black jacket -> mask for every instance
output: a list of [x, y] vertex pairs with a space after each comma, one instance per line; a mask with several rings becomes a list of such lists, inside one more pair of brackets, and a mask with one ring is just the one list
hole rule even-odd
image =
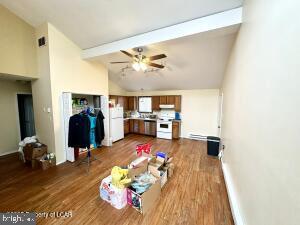
[[95, 140], [98, 145], [101, 145], [101, 143], [105, 136], [104, 129], [104, 121], [102, 121], [106, 118], [103, 115], [102, 111], [100, 110], [97, 115], [97, 118], [95, 132]]
[[90, 146], [90, 121], [87, 115], [81, 114], [77, 114], [72, 116], [71, 115], [69, 122], [69, 126], [68, 145], [70, 147], [89, 148]]

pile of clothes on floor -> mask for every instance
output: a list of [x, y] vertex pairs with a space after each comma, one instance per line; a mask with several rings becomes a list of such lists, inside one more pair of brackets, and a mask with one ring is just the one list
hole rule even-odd
[[[114, 207], [118, 209], [124, 208], [127, 204], [131, 206], [141, 213], [144, 214], [151, 209], [160, 196], [161, 190], [169, 178], [173, 175], [174, 165], [172, 161], [173, 158], [168, 156], [168, 154], [164, 152], [158, 152], [153, 156], [149, 150], [149, 144], [145, 144], [144, 148], [140, 144], [137, 148], [137, 155], [140, 156], [128, 165], [121, 167], [117, 166], [113, 167], [110, 175], [102, 180], [99, 188], [100, 196], [102, 199], [108, 202]], [[142, 155], [140, 149], [145, 149]]]
[[27, 144], [35, 144], [37, 146], [42, 146], [41, 142], [40, 144], [36, 136], [31, 136], [33, 137], [28, 137], [24, 138], [20, 143], [19, 141], [19, 146], [18, 150], [20, 159], [25, 163], [25, 157], [23, 149]]
[[37, 137], [35, 136], [31, 136], [33, 137], [27, 137], [19, 143], [19, 147], [18, 151], [19, 153], [19, 157], [24, 163], [29, 164], [30, 164], [32, 168], [41, 168], [45, 170], [56, 165], [56, 158], [54, 153], [48, 153], [48, 146], [39, 142]]

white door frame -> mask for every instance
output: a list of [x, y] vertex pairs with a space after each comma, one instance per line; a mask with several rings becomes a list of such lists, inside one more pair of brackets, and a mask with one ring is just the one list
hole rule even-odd
[[219, 94], [219, 105], [218, 120], [218, 137], [221, 137], [222, 133], [221, 134], [222, 129], [222, 125], [223, 111], [223, 102], [224, 96], [223, 91], [220, 96]]
[[65, 157], [64, 161], [68, 160], [69, 161], [74, 162], [75, 158], [73, 148], [69, 148], [68, 145], [68, 131], [69, 119], [72, 115], [72, 94], [88, 95], [95, 96], [100, 96], [101, 100], [101, 110], [105, 118], [104, 121], [104, 127], [105, 137], [102, 143], [104, 147], [105, 146], [109, 146], [109, 109], [108, 96], [96, 94], [87, 94], [68, 92], [63, 92], [61, 96], [61, 103], [62, 111], [61, 109], [62, 114], [62, 118], [64, 130], [63, 135], [64, 145]]

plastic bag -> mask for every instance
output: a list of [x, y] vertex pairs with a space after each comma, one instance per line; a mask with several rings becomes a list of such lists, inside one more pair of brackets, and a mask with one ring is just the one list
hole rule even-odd
[[115, 166], [112, 170], [111, 172], [112, 180], [112, 184], [118, 188], [122, 189], [129, 185], [131, 181], [131, 179], [127, 177], [128, 175], [128, 169], [123, 169], [119, 167]]
[[112, 181], [112, 176], [107, 176], [109, 177], [104, 178], [101, 182], [99, 189], [101, 199], [109, 203], [114, 207], [118, 209], [120, 209], [126, 206], [127, 202], [127, 193], [126, 189], [120, 189], [116, 187], [111, 183]]

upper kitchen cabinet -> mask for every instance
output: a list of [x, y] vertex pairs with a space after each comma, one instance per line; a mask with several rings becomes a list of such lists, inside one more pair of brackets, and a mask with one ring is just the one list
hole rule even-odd
[[160, 110], [160, 106], [159, 108], [160, 102], [160, 96], [152, 96], [152, 111], [156, 111]]
[[126, 110], [128, 110], [128, 97], [124, 96], [122, 96], [110, 95], [109, 98], [111, 101], [115, 103], [115, 105], [119, 104], [120, 106], [124, 108], [124, 112]]
[[109, 98], [109, 100], [115, 103], [116, 105], [118, 101], [118, 96], [114, 95], [110, 95]]
[[160, 96], [160, 104], [167, 104], [167, 96]]
[[174, 99], [175, 111], [177, 112], [181, 112], [181, 95], [176, 95], [175, 97], [174, 95]]
[[170, 105], [175, 105], [175, 96], [171, 95], [169, 96], [167, 96], [167, 104]]
[[128, 110], [132, 111], [137, 110], [137, 97], [135, 96], [131, 96], [129, 97], [128, 98]]

